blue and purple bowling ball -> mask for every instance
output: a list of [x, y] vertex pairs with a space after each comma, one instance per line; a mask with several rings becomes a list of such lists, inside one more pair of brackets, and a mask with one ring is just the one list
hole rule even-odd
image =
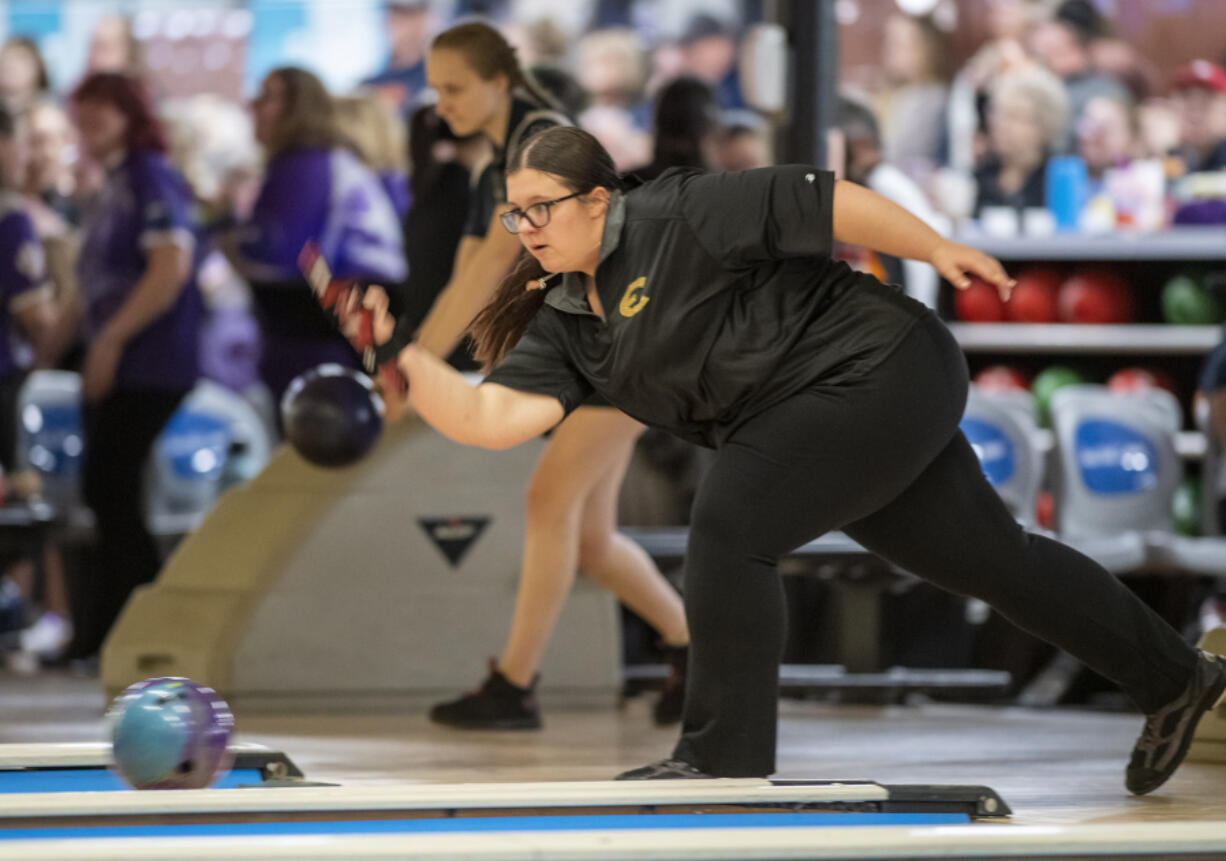
[[281, 415], [286, 438], [301, 456], [315, 465], [334, 468], [347, 466], [362, 458], [377, 442], [383, 427], [384, 404], [369, 377], [358, 371], [336, 364], [323, 364], [304, 373], [291, 382], [282, 398]]
[[127, 784], [136, 789], [190, 789], [207, 787], [229, 772], [233, 759], [227, 747], [234, 725], [234, 718], [228, 706], [213, 689], [180, 677], [159, 677], [133, 684], [115, 699], [107, 714], [112, 740], [113, 767]]

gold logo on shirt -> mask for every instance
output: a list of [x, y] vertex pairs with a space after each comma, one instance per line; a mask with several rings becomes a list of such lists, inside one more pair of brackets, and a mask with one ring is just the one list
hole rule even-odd
[[622, 316], [628, 318], [637, 314], [650, 301], [650, 297], [645, 294], [645, 277], [639, 277], [629, 284], [619, 304], [619, 311]]

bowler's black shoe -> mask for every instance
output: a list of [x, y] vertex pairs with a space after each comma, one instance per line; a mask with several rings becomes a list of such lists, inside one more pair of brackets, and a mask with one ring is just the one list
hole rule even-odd
[[490, 660], [489, 675], [480, 688], [466, 694], [455, 700], [435, 705], [428, 715], [433, 722], [460, 729], [540, 729], [542, 723], [534, 690], [539, 677], [527, 688], [514, 685], [498, 670], [496, 661]]
[[1125, 785], [1131, 793], [1141, 795], [1151, 792], [1163, 784], [1183, 761], [1200, 718], [1205, 711], [1214, 707], [1226, 691], [1226, 658], [1201, 651], [1190, 685], [1182, 695], [1168, 705], [1147, 717], [1143, 730], [1133, 750], [1126, 772]]

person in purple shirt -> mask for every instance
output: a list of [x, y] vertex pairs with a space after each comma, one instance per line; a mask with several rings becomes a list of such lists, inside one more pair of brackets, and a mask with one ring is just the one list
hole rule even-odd
[[15, 463], [17, 439], [17, 399], [28, 369], [30, 345], [38, 355], [43, 352], [54, 324], [53, 292], [48, 276], [43, 248], [26, 209], [26, 200], [15, 190], [23, 180], [28, 161], [23, 120], [0, 107], [0, 464], [5, 472], [12, 472]]
[[265, 178], [251, 215], [223, 245], [236, 269], [250, 282], [264, 342], [260, 375], [277, 401], [295, 376], [323, 362], [333, 362], [357, 368], [359, 359], [328, 313], [320, 308], [298, 268], [298, 256], [308, 239], [317, 243], [336, 276], [399, 283], [407, 273], [399, 219], [377, 176], [346, 148], [336, 122], [334, 103], [321, 82], [309, 71], [285, 66], [268, 73], [253, 104], [256, 137], [268, 155]]
[[191, 190], [166, 159], [166, 138], [141, 81], [124, 73], [100, 72], [88, 75], [70, 96], [83, 151], [106, 170], [105, 182], [85, 212], [79, 261], [81, 300], [64, 326], [79, 325], [86, 347], [81, 373], [85, 445], [82, 468], [83, 497], [95, 517], [96, 563], [92, 576], [80, 578], [72, 598], [75, 637], [64, 655], [69, 659], [94, 656], [134, 587], [154, 580], [161, 560], [143, 519], [141, 474], [155, 439], [197, 380], [199, 331], [204, 306], [195, 280], [199, 262]]

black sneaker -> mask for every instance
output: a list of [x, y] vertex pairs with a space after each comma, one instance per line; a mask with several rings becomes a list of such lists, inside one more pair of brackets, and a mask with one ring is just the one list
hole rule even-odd
[[1180, 697], [1165, 707], [1147, 717], [1142, 733], [1134, 747], [1126, 772], [1125, 786], [1132, 794], [1143, 795], [1156, 789], [1168, 779], [1185, 757], [1201, 715], [1216, 705], [1226, 691], [1226, 658], [1201, 651], [1190, 685]]
[[615, 780], [650, 780], [673, 779], [708, 779], [712, 776], [701, 771], [689, 763], [676, 759], [667, 759], [627, 771], [617, 776]]
[[653, 721], [658, 726], [668, 726], [680, 722], [683, 712], [688, 654], [688, 646], [682, 647], [669, 647], [665, 649], [670, 666], [670, 673], [665, 682], [661, 695], [653, 707]]
[[498, 670], [496, 660], [489, 661], [489, 675], [480, 688], [452, 701], [436, 705], [430, 710], [429, 717], [433, 722], [456, 728], [467, 729], [540, 729], [542, 724], [534, 691], [538, 678], [527, 688], [514, 685]]

